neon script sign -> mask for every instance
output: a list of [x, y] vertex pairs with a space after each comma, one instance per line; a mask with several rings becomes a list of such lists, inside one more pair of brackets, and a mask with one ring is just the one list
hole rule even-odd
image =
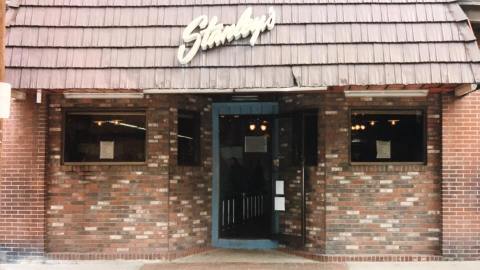
[[[275, 10], [270, 6], [268, 17], [265, 14], [260, 17], [252, 17], [252, 8], [248, 7], [241, 15], [236, 24], [224, 26], [221, 22], [217, 24], [218, 18], [214, 15], [209, 22], [207, 16], [203, 15], [196, 18], [187, 26], [183, 32], [182, 37], [184, 44], [180, 45], [177, 56], [178, 61], [182, 64], [186, 64], [190, 62], [197, 53], [199, 49], [206, 50], [217, 47], [241, 38], [246, 38], [250, 35], [250, 45], [254, 46], [256, 41], [261, 33], [267, 30], [273, 30], [275, 23]], [[187, 53], [185, 44], [194, 42]]]

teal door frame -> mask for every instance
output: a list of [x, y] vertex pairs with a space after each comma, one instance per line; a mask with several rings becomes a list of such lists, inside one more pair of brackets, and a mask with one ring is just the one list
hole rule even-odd
[[[213, 103], [212, 112], [212, 138], [213, 148], [212, 146], [213, 164], [212, 193], [212, 246], [222, 248], [255, 249], [273, 249], [278, 247], [278, 242], [270, 239], [256, 239], [252, 240], [236, 239], [229, 239], [219, 238], [219, 213], [220, 191], [220, 155], [219, 126], [219, 119], [220, 115], [277, 115], [279, 110], [278, 103], [274, 102], [228, 102], [224, 103]], [[278, 227], [278, 215], [275, 215], [274, 220], [275, 227]], [[275, 145], [277, 136], [273, 136], [274, 138], [273, 144]], [[276, 147], [273, 147], [275, 153]]]

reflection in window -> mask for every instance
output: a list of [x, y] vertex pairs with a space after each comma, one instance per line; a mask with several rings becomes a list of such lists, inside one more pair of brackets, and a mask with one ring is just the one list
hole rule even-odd
[[178, 165], [198, 165], [200, 161], [200, 114], [197, 112], [187, 111], [183, 110], [179, 110], [178, 115], [178, 132], [177, 136], [178, 142], [178, 154], [177, 159]]
[[351, 117], [351, 162], [425, 162], [425, 139], [424, 114], [422, 110], [388, 111], [373, 111], [353, 110]]
[[71, 112], [66, 114], [64, 133], [64, 141], [63, 145], [64, 149], [64, 162], [144, 162], [146, 157], [146, 117], [144, 112]]

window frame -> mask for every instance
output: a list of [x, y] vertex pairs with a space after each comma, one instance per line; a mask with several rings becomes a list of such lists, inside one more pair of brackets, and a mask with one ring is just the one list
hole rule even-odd
[[[147, 109], [142, 107], [138, 108], [127, 109], [123, 108], [62, 108], [61, 138], [61, 165], [68, 166], [83, 165], [87, 166], [91, 165], [95, 166], [138, 165], [146, 165], [148, 161], [148, 140], [149, 134]], [[66, 124], [67, 117], [69, 114], [88, 115], [117, 115], [121, 114], [126, 115], [143, 115], [145, 118], [145, 161], [104, 161], [106, 162], [98, 161], [83, 161], [79, 162], [71, 161], [65, 161], [65, 152], [66, 148], [65, 146]]]
[[[177, 136], [176, 140], [177, 146], [176, 157], [176, 162], [177, 166], [182, 167], [198, 167], [202, 165], [201, 136], [201, 122], [202, 120], [201, 113], [198, 111], [186, 109], [177, 109], [177, 121], [176, 130]], [[178, 138], [179, 132], [179, 119], [181, 114], [190, 114], [194, 116], [194, 120], [196, 120], [197, 126], [196, 125], [198, 134], [194, 134], [199, 138], [196, 142], [194, 147], [196, 148], [196, 153], [194, 153], [194, 161], [185, 163], [183, 162], [179, 162], [179, 142]]]
[[[426, 106], [399, 106], [398, 108], [386, 107], [373, 107], [355, 106], [353, 107], [349, 107], [348, 112], [348, 161], [351, 166], [360, 165], [371, 165], [375, 166], [394, 165], [417, 165], [428, 166], [428, 148], [427, 150], [428, 142], [428, 125], [427, 121], [428, 107]], [[396, 113], [410, 111], [422, 111], [423, 117], [423, 161], [401, 161], [397, 162], [391, 161], [374, 161], [362, 162], [352, 161], [352, 132], [351, 128], [352, 122], [352, 113], [355, 111], [362, 111], [381, 112], [385, 113], [386, 112], [394, 114]]]

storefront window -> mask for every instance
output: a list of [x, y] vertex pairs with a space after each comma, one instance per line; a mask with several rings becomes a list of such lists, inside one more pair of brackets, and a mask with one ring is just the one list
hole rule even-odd
[[178, 165], [188, 165], [186, 166], [198, 165], [200, 161], [200, 115], [198, 112], [179, 110], [178, 115], [178, 155], [177, 159]]
[[145, 162], [146, 154], [146, 119], [145, 112], [68, 112], [66, 116], [64, 130], [64, 142], [63, 146], [64, 152], [63, 162]]
[[425, 142], [424, 112], [422, 110], [386, 111], [362, 110], [352, 110], [351, 117], [351, 162], [417, 162], [421, 163], [425, 162], [425, 155], [426, 151]]

